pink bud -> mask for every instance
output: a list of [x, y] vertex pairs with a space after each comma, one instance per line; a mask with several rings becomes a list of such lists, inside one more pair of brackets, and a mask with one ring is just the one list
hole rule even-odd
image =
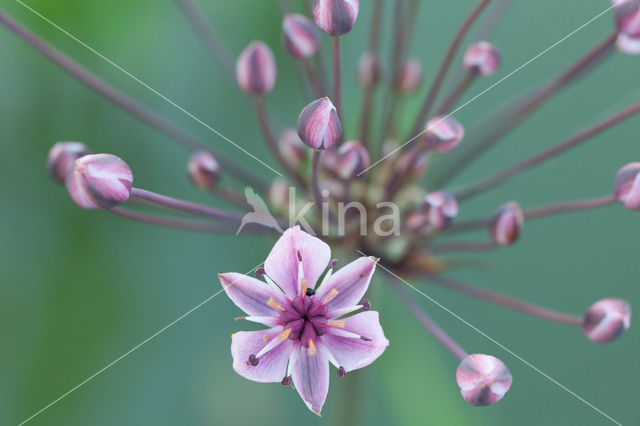
[[394, 84], [394, 88], [399, 92], [405, 94], [409, 94], [415, 92], [421, 84], [423, 75], [421, 61], [417, 58], [410, 58], [400, 66], [399, 70], [398, 70]]
[[618, 49], [624, 53], [633, 54], [640, 54], [640, 0], [627, 0], [620, 2], [620, 0], [611, 0], [616, 7], [616, 23], [619, 32], [617, 42]]
[[294, 129], [285, 129], [282, 133], [279, 142], [279, 150], [282, 157], [289, 167], [293, 169], [299, 169], [307, 158], [308, 149], [302, 142]]
[[360, 173], [364, 171], [370, 164], [370, 157], [368, 152], [364, 146], [358, 141], [347, 141], [337, 151], [337, 157], [336, 172], [341, 178], [346, 180], [355, 178]]
[[358, 83], [364, 88], [368, 89], [376, 86], [380, 78], [380, 64], [376, 55], [370, 52], [364, 52], [360, 58], [358, 66]]
[[615, 196], [628, 210], [640, 210], [640, 162], [634, 162], [626, 165], [619, 170], [616, 175], [614, 180]]
[[518, 204], [514, 202], [508, 202], [499, 209], [494, 215], [490, 223], [490, 231], [491, 237], [494, 243], [500, 246], [508, 246], [517, 241], [524, 222], [524, 215], [522, 210]]
[[289, 185], [287, 180], [283, 178], [276, 178], [272, 183], [269, 188], [268, 193], [268, 199], [270, 204], [274, 207], [280, 211], [286, 211], [289, 204]]
[[58, 142], [53, 146], [49, 152], [46, 165], [51, 178], [59, 183], [64, 184], [70, 168], [72, 167], [74, 161], [82, 156], [90, 154], [90, 151], [88, 147], [82, 143], [78, 142]]
[[501, 60], [501, 56], [497, 48], [491, 43], [484, 41], [480, 41], [471, 45], [465, 52], [463, 60], [463, 65], [466, 71], [473, 75], [488, 76], [496, 72], [500, 66]]
[[310, 147], [316, 149], [328, 149], [335, 145], [340, 139], [342, 135], [342, 125], [340, 121], [335, 107], [329, 98], [325, 97], [312, 102], [306, 106], [301, 112], [298, 118], [297, 127], [297, 132], [303, 142]]
[[322, 29], [326, 33], [331, 36], [338, 36], [349, 32], [355, 24], [359, 10], [359, 0], [315, 0], [313, 7], [313, 14], [316, 25]]
[[630, 327], [631, 313], [631, 308], [629, 302], [621, 299], [608, 298], [600, 300], [595, 303], [586, 311], [583, 321], [583, 331], [589, 339], [597, 343], [607, 343], [618, 338]]
[[463, 397], [469, 404], [476, 406], [488, 406], [500, 401], [509, 390], [513, 380], [510, 371], [502, 361], [490, 355], [478, 354], [473, 354], [465, 357], [458, 366], [456, 373], [456, 378], [458, 386]]
[[455, 118], [448, 116], [436, 116], [427, 122], [424, 138], [428, 149], [434, 151], [441, 153], [446, 153], [456, 148], [462, 140], [465, 133], [464, 128]]
[[129, 197], [133, 180], [133, 175], [131, 170], [125, 162], [116, 156], [108, 154], [95, 154], [81, 157], [74, 162], [66, 181], [66, 187], [73, 201], [79, 206], [85, 209], [109, 209], [125, 202]]
[[441, 191], [437, 191], [429, 194], [425, 197], [419, 209], [413, 212], [408, 215], [405, 224], [410, 231], [423, 230], [429, 231], [446, 229], [451, 226], [458, 213], [458, 207], [456, 199], [449, 193]]
[[193, 153], [190, 158], [187, 167], [188, 174], [191, 181], [196, 187], [204, 189], [212, 189], [216, 187], [221, 174], [219, 166], [213, 155], [207, 151], [201, 150]]
[[253, 41], [241, 54], [236, 63], [236, 75], [238, 84], [245, 93], [252, 94], [265, 94], [270, 92], [274, 88], [277, 75], [277, 70], [275, 60], [272, 51], [267, 45], [260, 41]]
[[300, 59], [307, 58], [315, 54], [318, 48], [319, 40], [319, 35], [316, 27], [311, 20], [304, 16], [299, 14], [286, 14], [283, 21], [284, 45], [287, 52], [294, 57]]

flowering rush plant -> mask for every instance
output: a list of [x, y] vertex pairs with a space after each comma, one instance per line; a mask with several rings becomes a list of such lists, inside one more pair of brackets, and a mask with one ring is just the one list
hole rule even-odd
[[[383, 355], [389, 343], [383, 331], [385, 312], [377, 313], [366, 295], [376, 268], [384, 270], [391, 288], [423, 327], [460, 361], [454, 375], [464, 402], [483, 407], [502, 400], [514, 380], [505, 363], [491, 354], [469, 353], [431, 318], [409, 289], [409, 280], [423, 282], [563, 325], [581, 329], [589, 340], [602, 344], [618, 339], [630, 326], [631, 304], [620, 298], [602, 298], [578, 315], [560, 312], [452, 278], [451, 269], [474, 266], [460, 255], [512, 247], [521, 235], [525, 222], [617, 204], [628, 210], [640, 210], [640, 161], [622, 165], [614, 177], [611, 193], [589, 199], [525, 208], [516, 201], [507, 201], [492, 214], [469, 221], [457, 221], [458, 211], [474, 198], [578, 146], [640, 112], [639, 101], [536, 154], [454, 191], [448, 190], [449, 182], [501, 141], [557, 93], [603, 63], [615, 52], [640, 54], [640, 0], [612, 0], [613, 24], [611, 32], [544, 85], [524, 91], [489, 113], [478, 127], [468, 129], [454, 117], [466, 92], [481, 79], [501, 72], [501, 53], [492, 42], [472, 38], [470, 30], [480, 22], [485, 31], [498, 24], [507, 1], [480, 0], [464, 17], [430, 83], [419, 110], [403, 112], [414, 119], [409, 129], [399, 119], [399, 106], [410, 96], [417, 95], [426, 78], [419, 58], [407, 57], [420, 0], [388, 0], [393, 9], [390, 59], [384, 62], [381, 44], [385, 0], [372, 0], [361, 6], [371, 7], [370, 33], [355, 74], [363, 93], [360, 113], [343, 109], [341, 44], [358, 21], [359, 0], [306, 0], [304, 13], [297, 13], [290, 1], [281, 2], [283, 49], [300, 64], [302, 89], [309, 102], [300, 106], [299, 117], [290, 117], [291, 127], [281, 129], [273, 122], [266, 96], [277, 88], [277, 66], [270, 46], [255, 40], [234, 58], [191, 0], [175, 0], [196, 32], [253, 107], [265, 141], [283, 174], [271, 181], [255, 168], [269, 165], [244, 150], [242, 161], [224, 156], [193, 135], [171, 123], [95, 75], [0, 11], [0, 23], [88, 87], [191, 151], [186, 170], [191, 183], [216, 197], [224, 206], [202, 205], [133, 186], [134, 174], [125, 161], [110, 153], [93, 154], [84, 142], [55, 142], [46, 163], [54, 181], [65, 185], [71, 199], [82, 209], [105, 211], [129, 220], [198, 232], [256, 234], [274, 238], [274, 247], [252, 276], [231, 272], [218, 275], [226, 295], [245, 313], [235, 320], [263, 324], [264, 330], [236, 332], [231, 339], [232, 367], [239, 375], [256, 382], [277, 382], [294, 388], [311, 411], [320, 415], [329, 389], [329, 364], [335, 365], [338, 377], [367, 366]], [[428, 173], [431, 157], [442, 156], [440, 173]], [[461, 239], [459, 235], [485, 229], [485, 239]], [[324, 39], [331, 40], [330, 61], [321, 47]], [[331, 251], [351, 261], [339, 266]], [[376, 93], [382, 92], [385, 103], [376, 109]]]

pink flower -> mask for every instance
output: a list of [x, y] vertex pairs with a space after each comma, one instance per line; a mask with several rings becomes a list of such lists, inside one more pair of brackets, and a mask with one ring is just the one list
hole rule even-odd
[[[285, 385], [293, 384], [309, 409], [319, 415], [328, 393], [329, 379], [329, 362], [337, 367], [340, 378], [347, 372], [369, 365], [383, 353], [388, 344], [379, 322], [378, 313], [370, 310], [370, 303], [362, 298], [368, 287], [376, 265], [376, 259], [361, 257], [334, 273], [335, 260], [330, 262], [330, 247], [322, 241], [302, 231], [297, 226], [286, 231], [275, 244], [264, 264], [264, 270], [258, 270], [256, 275], [264, 278], [266, 282], [238, 273], [219, 274], [222, 286], [233, 302], [247, 314], [243, 319], [264, 324], [270, 328], [265, 330], [234, 333], [231, 348], [234, 370], [245, 378], [258, 382], [281, 382]], [[358, 310], [364, 311], [348, 317], [343, 316]], [[326, 270], [322, 283], [317, 282]]]

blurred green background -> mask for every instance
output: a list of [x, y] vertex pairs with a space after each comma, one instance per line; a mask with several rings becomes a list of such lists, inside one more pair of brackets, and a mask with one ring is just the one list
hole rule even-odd
[[[265, 238], [209, 236], [155, 228], [118, 219], [106, 213], [81, 211], [48, 177], [43, 166], [49, 147], [57, 140], [83, 140], [97, 152], [111, 152], [125, 159], [134, 170], [137, 186], [208, 203], [208, 198], [190, 187], [184, 173], [188, 153], [79, 84], [5, 30], [0, 29], [0, 107], [0, 190], [3, 198], [0, 213], [0, 424], [17, 424], [218, 290], [217, 272], [248, 270], [263, 260], [272, 242]], [[381, 270], [372, 285], [390, 347], [375, 364], [340, 381], [332, 371], [330, 392], [321, 420], [308, 411], [295, 392], [278, 385], [255, 384], [236, 375], [231, 368], [230, 333], [246, 326], [231, 321], [240, 311], [222, 294], [32, 420], [33, 425], [195, 424], [254, 424], [269, 425], [342, 424], [344, 406], [355, 403], [358, 425], [590, 425], [611, 424], [602, 416], [425, 299], [419, 300], [468, 351], [494, 354], [504, 360], [514, 375], [514, 385], [503, 401], [489, 408], [471, 408], [461, 399], [454, 378], [457, 361], [425, 333], [388, 290]], [[196, 38], [172, 0], [109, 1], [29, 0], [28, 4], [247, 149], [268, 160], [252, 111]], [[640, 298], [638, 283], [638, 216], [617, 205], [594, 211], [540, 220], [527, 226], [518, 245], [486, 256], [495, 266], [493, 270], [457, 272], [455, 276], [550, 307], [578, 314], [601, 296], [623, 297], [635, 304]], [[578, 329], [552, 324], [418, 283], [427, 293], [623, 424], [640, 424], [637, 397], [640, 344], [634, 327], [620, 341], [602, 347], [589, 342]], [[602, 67], [560, 94], [453, 184], [463, 184], [539, 150], [639, 99], [640, 58], [615, 54]], [[484, 216], [507, 199], [529, 206], [611, 193], [612, 177], [622, 164], [640, 159], [639, 121], [636, 117], [585, 145], [462, 207], [461, 218]], [[475, 84], [467, 99], [610, 6], [607, 0], [536, 1], [515, 1], [491, 39], [500, 46], [505, 60], [501, 73]], [[279, 63], [279, 84], [268, 100], [282, 125], [293, 126], [305, 101], [297, 86], [294, 62], [284, 54], [280, 38], [280, 12], [274, 0], [197, 1], [235, 54], [257, 37], [272, 45]], [[271, 173], [13, 1], [3, 0], [3, 9], [99, 75], [269, 178]], [[462, 123], [472, 125], [502, 100], [555, 74], [613, 29], [610, 12], [457, 114]], [[410, 54], [422, 58], [430, 80], [455, 30], [476, 1], [460, 0], [449, 2], [423, 2]], [[353, 131], [362, 98], [353, 79], [356, 62], [366, 42], [371, 1], [363, 0], [357, 29], [344, 38], [346, 116]], [[385, 40], [389, 38], [391, 0], [387, 0]], [[418, 97], [404, 110], [408, 124]]]

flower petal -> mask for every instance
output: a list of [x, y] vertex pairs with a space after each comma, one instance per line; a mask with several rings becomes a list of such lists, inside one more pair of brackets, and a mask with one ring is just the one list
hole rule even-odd
[[359, 304], [368, 287], [376, 266], [377, 260], [371, 257], [362, 257], [350, 263], [336, 272], [317, 289], [314, 298], [321, 301], [332, 289], [336, 289], [339, 293], [328, 303], [329, 311], [334, 310]]
[[321, 337], [322, 341], [338, 363], [336, 367], [343, 366], [346, 372], [367, 366], [377, 359], [384, 351], [389, 344], [389, 342], [384, 335], [382, 328], [379, 322], [379, 316], [377, 312], [373, 311], [366, 311], [344, 319], [345, 323], [345, 330], [372, 340], [366, 341], [362, 339], [337, 336], [330, 333], [332, 329], [328, 329], [328, 333]]
[[323, 350], [317, 350], [315, 354], [310, 356], [307, 347], [301, 346], [293, 365], [292, 374], [293, 382], [298, 392], [309, 409], [319, 416], [328, 393], [329, 383], [329, 362]]
[[226, 293], [233, 302], [248, 315], [255, 316], [264, 316], [271, 317], [280, 315], [278, 311], [268, 304], [270, 298], [278, 302], [283, 303], [283, 295], [275, 292], [266, 284], [261, 281], [249, 276], [238, 273], [225, 273], [219, 275], [220, 281]]
[[264, 265], [267, 275], [279, 285], [290, 299], [297, 296], [299, 290], [298, 273], [298, 250], [302, 257], [304, 275], [308, 282], [309, 288], [314, 288], [318, 279], [326, 268], [330, 260], [330, 249], [328, 245], [319, 239], [301, 230], [299, 226], [286, 230], [276, 243], [269, 254]]
[[282, 327], [275, 327], [271, 329], [247, 332], [237, 332], [232, 335], [231, 351], [233, 359], [233, 369], [240, 375], [250, 380], [258, 382], [280, 382], [285, 377], [286, 373], [287, 365], [293, 345], [293, 341], [287, 339], [271, 350], [260, 357], [258, 365], [254, 366], [246, 364], [250, 355], [255, 355], [273, 339], [278, 339], [278, 336], [282, 330]]

